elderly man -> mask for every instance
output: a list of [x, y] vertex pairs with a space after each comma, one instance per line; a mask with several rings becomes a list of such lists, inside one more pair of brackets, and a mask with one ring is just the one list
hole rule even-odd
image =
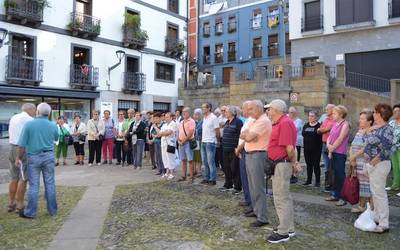
[[237, 117], [237, 113], [238, 109], [234, 106], [228, 106], [226, 109], [226, 116], [228, 120], [225, 124], [223, 132], [222, 143], [223, 154], [224, 160], [223, 170], [225, 174], [225, 183], [223, 187], [222, 186], [222, 191], [226, 191], [232, 189], [234, 186], [233, 194], [237, 194], [241, 192], [242, 188], [241, 185], [239, 167], [239, 160], [235, 153], [235, 149], [238, 143], [240, 135], [241, 129], [243, 125], [242, 121]]
[[131, 135], [128, 132], [129, 129], [131, 125], [135, 120], [135, 110], [133, 109], [129, 109], [127, 112], [128, 116], [127, 120], [126, 118], [122, 126], [122, 133], [124, 136], [128, 146], [126, 149], [126, 157], [127, 165], [129, 166], [134, 163], [133, 162], [132, 148], [133, 148], [131, 139]]
[[202, 161], [204, 165], [204, 171], [202, 184], [216, 185], [216, 163], [215, 165], [216, 145], [219, 140], [220, 142], [220, 128], [217, 117], [211, 112], [211, 104], [205, 102], [202, 106], [203, 117], [202, 130], [202, 140], [201, 149]]
[[268, 162], [273, 170], [272, 181], [273, 194], [274, 203], [280, 224], [273, 234], [268, 237], [267, 241], [271, 243], [276, 243], [288, 241], [290, 237], [294, 236], [294, 226], [293, 203], [289, 188], [290, 184], [290, 180], [292, 173], [296, 174], [301, 168], [296, 158], [296, 128], [293, 122], [285, 113], [287, 109], [286, 103], [282, 100], [273, 100], [270, 104], [269, 114], [271, 117], [273, 123], [272, 130], [268, 147]]
[[223, 134], [224, 127], [227, 120], [226, 115], [227, 106], [221, 106], [221, 108], [218, 108], [214, 110], [214, 113], [218, 120], [218, 121], [220, 128], [220, 133], [221, 137], [216, 146], [216, 153], [215, 160], [217, 169], [223, 169], [224, 163], [223, 164], [224, 159], [223, 154], [223, 150], [221, 146], [221, 145]]
[[189, 107], [185, 107], [182, 112], [183, 118], [178, 126], [178, 131], [179, 157], [182, 163], [182, 177], [177, 181], [185, 181], [187, 173], [187, 163], [189, 162], [190, 183], [194, 181], [194, 169], [193, 154], [194, 156], [193, 150], [191, 147], [191, 142], [194, 138], [196, 124], [194, 120], [190, 117], [191, 115], [191, 111]]
[[[297, 149], [297, 161], [300, 161], [301, 153], [301, 149], [303, 146], [303, 140], [302, 131], [304, 124], [304, 123], [298, 116], [298, 112], [296, 108], [292, 106], [289, 109], [288, 115], [293, 122], [294, 122], [297, 132], [296, 151]], [[298, 179], [296, 178], [298, 177], [292, 176], [290, 181], [292, 184], [297, 183]]]
[[329, 184], [328, 181], [329, 160], [328, 153], [327, 144], [327, 140], [330, 134], [330, 131], [335, 123], [335, 121], [332, 116], [335, 105], [331, 104], [328, 104], [325, 109], [326, 118], [325, 119], [322, 123], [320, 127], [317, 131], [318, 133], [322, 135], [322, 143], [323, 141], [322, 152], [323, 160], [326, 171], [325, 174], [325, 190], [326, 192], [330, 192], [332, 188]]
[[25, 151], [27, 152], [29, 188], [28, 195], [28, 203], [26, 208], [20, 211], [19, 215], [23, 218], [35, 218], [37, 213], [37, 207], [39, 192], [40, 180], [40, 176], [42, 172], [44, 182], [48, 213], [52, 216], [57, 214], [56, 190], [54, 177], [55, 159], [53, 150], [54, 148], [54, 143], [58, 138], [58, 128], [54, 122], [49, 121], [49, 117], [51, 114], [51, 107], [46, 103], [42, 103], [37, 106], [37, 117], [26, 124], [18, 141], [17, 155], [15, 164], [21, 167], [21, 160]]
[[[9, 199], [8, 212], [19, 211], [24, 207], [24, 198], [26, 190], [26, 169], [27, 167], [26, 156], [24, 153], [21, 158], [23, 163], [23, 167], [22, 171], [15, 165], [17, 146], [18, 141], [21, 133], [26, 123], [32, 120], [36, 113], [36, 108], [34, 104], [27, 103], [22, 106], [22, 112], [13, 116], [10, 120], [9, 127], [9, 142], [11, 146], [11, 149], [9, 158], [10, 162], [10, 171], [11, 181], [9, 185]], [[24, 176], [21, 174], [24, 173]]]
[[246, 211], [245, 216], [250, 217], [257, 217], [257, 220], [250, 225], [253, 227], [260, 227], [269, 224], [267, 217], [267, 207], [265, 189], [266, 184], [265, 181], [265, 168], [267, 153], [266, 153], [271, 130], [271, 122], [268, 117], [264, 114], [262, 101], [256, 100], [249, 102], [248, 110], [248, 114], [255, 120], [250, 123], [248, 128], [241, 133], [240, 138], [245, 141], [246, 161], [246, 167], [248, 178], [251, 198], [252, 210]]

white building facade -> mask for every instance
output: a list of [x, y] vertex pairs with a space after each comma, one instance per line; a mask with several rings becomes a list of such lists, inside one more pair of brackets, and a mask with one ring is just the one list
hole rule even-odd
[[[148, 110], [171, 111], [175, 109], [178, 96], [178, 80], [183, 79], [185, 66], [186, 29], [187, 21], [187, 0], [120, 0], [116, 1], [94, 0], [48, 0], [49, 6], [40, 4], [44, 1], [26, 0], [5, 1], [0, 0], [0, 27], [8, 30], [9, 34], [5, 40], [6, 44], [0, 50], [0, 122], [4, 130], [10, 116], [19, 111], [22, 103], [27, 102], [39, 103], [43, 101], [47, 102], [53, 107], [53, 117], [61, 115], [67, 116], [70, 121], [75, 113], [80, 113], [85, 121], [89, 119], [92, 108], [100, 109], [106, 107], [112, 110], [114, 118], [118, 110], [133, 108], [137, 110]], [[124, 54], [120, 64], [108, 70], [119, 62], [119, 57]]]

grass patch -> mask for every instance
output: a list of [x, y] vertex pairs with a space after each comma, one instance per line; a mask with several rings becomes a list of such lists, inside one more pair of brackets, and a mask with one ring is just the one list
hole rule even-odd
[[87, 187], [71, 187], [57, 186], [58, 215], [55, 217], [50, 217], [47, 212], [45, 199], [42, 191], [40, 195], [38, 213], [36, 219], [30, 220], [19, 218], [16, 213], [9, 213], [5, 210], [8, 203], [8, 196], [5, 194], [0, 196], [0, 204], [4, 205], [0, 212], [0, 249], [46, 249], [59, 229], [65, 221], [67, 217], [81, 198]]
[[271, 199], [268, 199], [268, 215], [271, 225], [260, 229], [253, 229], [248, 226], [255, 218], [245, 218], [242, 214], [242, 210], [237, 204], [240, 197], [220, 192], [214, 187], [207, 187], [200, 185], [190, 185], [173, 182], [157, 182], [146, 184], [119, 186], [115, 190], [110, 209], [105, 222], [103, 233], [97, 249], [243, 249], [398, 249], [394, 246], [400, 243], [399, 218], [391, 217], [392, 229], [390, 233], [383, 235], [377, 235], [358, 231], [352, 227], [357, 216], [345, 210], [299, 202], [295, 202], [295, 218], [297, 237], [282, 245], [265, 244], [265, 237], [270, 234], [273, 226], [277, 226], [278, 220]]

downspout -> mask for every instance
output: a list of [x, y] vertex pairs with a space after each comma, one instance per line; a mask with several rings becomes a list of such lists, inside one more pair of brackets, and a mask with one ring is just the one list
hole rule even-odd
[[190, 22], [189, 13], [189, 9], [190, 1], [187, 1], [186, 6], [186, 15], [187, 19], [186, 24], [186, 38], [187, 42], [186, 51], [185, 61], [184, 74], [184, 88], [188, 86], [187, 79], [188, 81], [188, 75], [187, 77], [188, 71], [188, 67], [189, 49], [189, 20]]

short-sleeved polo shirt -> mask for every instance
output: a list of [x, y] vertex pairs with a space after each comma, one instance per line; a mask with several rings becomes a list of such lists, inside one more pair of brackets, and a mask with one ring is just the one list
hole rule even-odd
[[257, 119], [249, 123], [248, 132], [257, 134], [257, 138], [254, 140], [250, 142], [246, 142], [245, 145], [245, 151], [247, 152], [258, 151], [266, 151], [268, 146], [269, 139], [271, 132], [271, 122], [269, 118], [264, 114]]
[[[192, 137], [190, 138], [192, 139], [194, 138], [194, 132], [196, 125], [195, 121], [191, 118], [190, 118], [187, 120], [181, 119], [183, 120], [179, 123], [178, 127], [179, 131], [178, 129], [179, 140], [184, 140], [186, 139], [186, 135], [188, 135], [191, 133], [193, 133]], [[184, 130], [183, 128], [184, 125]], [[186, 131], [186, 134], [185, 133]]]
[[284, 115], [279, 118], [277, 122], [272, 125], [272, 131], [268, 147], [268, 157], [273, 160], [283, 160], [288, 158], [287, 152], [286, 150], [286, 146], [291, 145], [295, 148], [296, 145], [297, 135], [296, 127], [291, 119], [285, 115]]
[[234, 150], [236, 147], [238, 143], [242, 126], [243, 126], [243, 124], [241, 120], [236, 117], [232, 119], [232, 121], [227, 120], [224, 127], [222, 139], [222, 146], [224, 150]]
[[220, 127], [219, 124], [218, 118], [212, 113], [211, 112], [208, 116], [204, 116], [202, 126], [202, 142], [205, 143], [215, 143], [217, 142], [216, 135], [216, 131], [214, 131]]

